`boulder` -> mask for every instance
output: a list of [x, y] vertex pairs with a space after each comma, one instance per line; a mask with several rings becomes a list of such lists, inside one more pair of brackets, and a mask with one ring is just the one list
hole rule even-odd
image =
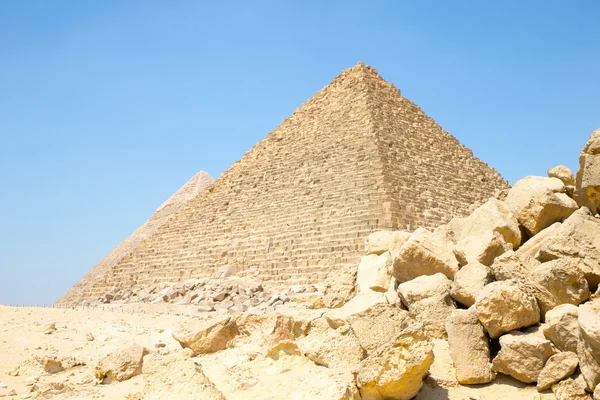
[[419, 392], [423, 384], [422, 380], [433, 362], [433, 345], [428, 339], [419, 323], [406, 328], [393, 342], [379, 348], [376, 352], [363, 360], [360, 364], [357, 375], [357, 383], [363, 400], [378, 399], [410, 400]]
[[356, 287], [357, 267], [349, 265], [337, 269], [333, 271], [329, 272], [324, 282], [324, 288], [323, 303], [328, 308], [337, 308], [342, 306], [347, 302], [355, 295]]
[[576, 178], [576, 198], [581, 206], [589, 207], [595, 214], [600, 204], [600, 129], [596, 129], [591, 135], [590, 138], [580, 153], [579, 162], [579, 169]]
[[554, 234], [557, 229], [559, 229], [562, 224], [559, 222], [557, 222], [544, 229], [533, 237], [528, 240], [516, 251], [517, 255], [522, 256], [529, 256], [535, 258], [539, 250], [543, 243], [546, 239]]
[[456, 274], [452, 284], [450, 293], [453, 299], [462, 304], [469, 307], [475, 303], [475, 299], [483, 287], [492, 282], [494, 278], [490, 268], [476, 261], [471, 261], [460, 269]]
[[515, 279], [528, 280], [530, 273], [541, 263], [530, 255], [512, 251], [508, 251], [495, 259], [494, 263], [490, 267], [491, 272], [493, 275], [495, 280], [499, 281]]
[[531, 272], [531, 280], [535, 283], [548, 290], [556, 300], [556, 305], [565, 304], [570, 304], [577, 305], [588, 299], [590, 295], [588, 285], [581, 267], [579, 265], [581, 261], [568, 258], [562, 258], [547, 262], [542, 263]]
[[579, 338], [578, 307], [571, 304], [563, 304], [553, 309], [546, 313], [546, 318], [545, 323], [542, 328], [545, 336], [561, 351], [577, 352], [577, 347]]
[[222, 315], [207, 319], [199, 316], [194, 316], [185, 321], [174, 331], [172, 335], [183, 347], [191, 349], [195, 355], [212, 353], [227, 348], [227, 344], [238, 334], [238, 328], [233, 317], [226, 315]]
[[550, 389], [552, 385], [573, 374], [577, 368], [578, 364], [578, 359], [577, 354], [570, 352], [561, 352], [553, 355], [549, 358], [538, 376], [537, 383], [537, 390], [542, 391]]
[[449, 295], [450, 293], [452, 283], [443, 273], [437, 273], [432, 275], [421, 276], [406, 282], [402, 283], [398, 286], [398, 292], [404, 304], [408, 307], [410, 307], [410, 305], [428, 298], [441, 296], [444, 297]]
[[575, 186], [575, 177], [569, 168], [563, 165], [558, 165], [558, 166], [548, 169], [547, 173], [549, 178], [555, 178], [559, 179], [567, 186]]
[[587, 387], [591, 392], [600, 382], [600, 299], [597, 299], [579, 306], [578, 318], [579, 328], [579, 338], [577, 351], [581, 373], [587, 385]]
[[544, 337], [540, 332], [533, 330], [527, 333], [518, 331], [514, 331], [500, 337], [500, 351], [492, 362], [494, 370], [510, 376], [522, 382], [527, 383], [536, 382], [540, 373], [548, 360], [554, 353], [551, 342]]
[[391, 252], [385, 252], [379, 255], [371, 254], [362, 258], [358, 266], [356, 285], [357, 284], [360, 292], [366, 292], [370, 290], [378, 292], [386, 292], [389, 288], [390, 280], [391, 278], [390, 271], [392, 264]]
[[600, 219], [595, 218], [587, 208], [581, 208], [561, 224], [542, 244], [536, 256], [537, 259], [543, 262], [549, 261], [563, 257], [568, 257], [576, 259], [580, 259], [583, 263], [582, 268], [590, 287], [595, 288], [600, 282]]
[[120, 382], [131, 378], [134, 376], [139, 375], [142, 371], [143, 357], [149, 352], [146, 348], [136, 345], [134, 345], [127, 348], [118, 350], [109, 354], [100, 360], [97, 364], [94, 371], [94, 376], [103, 383]]
[[557, 400], [591, 400], [590, 396], [586, 392], [586, 384], [584, 378], [579, 374], [575, 374], [553, 385], [552, 386], [552, 390]]
[[490, 283], [483, 288], [476, 299], [475, 306], [478, 317], [480, 321], [492, 338], [496, 338], [506, 332], [536, 324], [540, 319], [540, 311], [536, 298], [515, 281], [501, 281]]
[[301, 334], [300, 330], [295, 334], [295, 322], [292, 317], [275, 314], [263, 314], [248, 313], [240, 315], [236, 318], [235, 323], [238, 328], [239, 336], [235, 339], [249, 339], [252, 343], [261, 345], [265, 347], [271, 347], [280, 342], [290, 340], [294, 340], [296, 336]]
[[454, 365], [456, 378], [460, 384], [480, 384], [492, 382], [495, 376], [490, 359], [489, 339], [478, 319], [475, 309], [472, 307], [467, 310], [454, 310], [447, 319], [445, 325], [448, 336], [451, 357]]
[[391, 273], [399, 282], [406, 282], [423, 275], [432, 275], [440, 272], [450, 279], [452, 279], [459, 268], [458, 262], [454, 254], [452, 244], [444, 235], [435, 235], [431, 232], [423, 228], [418, 228], [411, 236], [401, 248], [392, 251], [393, 265]]
[[388, 251], [391, 252], [400, 248], [408, 239], [411, 235], [411, 232], [397, 231], [377, 231], [368, 235], [366, 243], [366, 252], [368, 255], [372, 254], [379, 255]]
[[549, 178], [533, 176], [528, 176], [518, 181], [509, 191], [505, 201], [507, 205], [513, 212], [516, 216], [519, 222], [526, 230], [530, 236], [533, 236], [554, 223], [559, 222], [569, 217], [578, 207], [576, 202], [564, 193], [566, 189], [564, 183], [556, 178]]

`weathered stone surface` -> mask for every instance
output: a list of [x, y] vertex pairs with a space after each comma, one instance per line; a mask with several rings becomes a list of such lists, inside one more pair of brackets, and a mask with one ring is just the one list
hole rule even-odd
[[508, 206], [515, 214], [520, 224], [523, 225], [530, 235], [533, 236], [554, 223], [559, 222], [569, 217], [574, 211], [578, 209], [576, 202], [565, 194], [565, 186], [563, 182], [556, 178], [549, 178], [533, 176], [528, 176], [518, 181], [509, 191], [505, 201]]
[[195, 355], [210, 353], [225, 349], [230, 340], [234, 338], [238, 333], [238, 329], [234, 319], [231, 316], [223, 315], [208, 319], [196, 316], [191, 317], [180, 325], [173, 333], [173, 337], [184, 347], [189, 348], [193, 351]]
[[517, 279], [528, 280], [530, 274], [540, 263], [540, 262], [528, 254], [524, 254], [512, 251], [508, 251], [496, 258], [494, 262], [490, 267], [490, 269], [495, 279], [499, 281], [506, 280]]
[[563, 304], [551, 310], [546, 313], [546, 319], [543, 328], [544, 335], [561, 351], [577, 352], [577, 347], [579, 338], [578, 307], [571, 304]]
[[452, 279], [458, 270], [459, 266], [452, 249], [452, 243], [441, 235], [435, 235], [429, 231], [423, 228], [418, 228], [400, 249], [392, 253], [393, 261], [392, 275], [400, 282], [406, 282], [423, 275], [432, 275], [439, 272]]
[[500, 337], [500, 342], [501, 350], [493, 360], [492, 364], [495, 371], [509, 375], [518, 380], [527, 383], [536, 382], [540, 373], [547, 361], [554, 353], [551, 342], [537, 332], [530, 332], [526, 333], [518, 331], [514, 331]]
[[559, 222], [557, 222], [544, 229], [537, 234], [533, 237], [528, 240], [516, 251], [517, 255], [521, 256], [526, 255], [532, 257], [536, 257], [537, 254], [544, 241], [549, 237], [553, 235], [556, 230], [559, 229], [562, 224]]
[[331, 308], [337, 308], [342, 306], [353, 297], [356, 291], [356, 287], [357, 267], [350, 265], [339, 268], [328, 273], [324, 283], [324, 291], [323, 302], [326, 307]]
[[390, 271], [392, 264], [391, 252], [385, 252], [379, 255], [372, 254], [362, 258], [358, 266], [358, 270], [357, 274], [356, 283], [360, 291], [366, 292], [370, 290], [378, 292], [386, 292], [389, 288], [390, 280], [391, 278]]
[[552, 390], [557, 400], [591, 400], [589, 395], [586, 392], [586, 384], [583, 378], [580, 374], [576, 374], [571, 376], [552, 386]]
[[476, 261], [471, 261], [457, 272], [453, 281], [450, 294], [454, 300], [468, 307], [474, 304], [476, 297], [484, 286], [492, 282], [494, 278], [490, 268]]
[[86, 365], [85, 362], [77, 358], [68, 356], [65, 357], [54, 355], [43, 354], [35, 357], [36, 360], [41, 366], [46, 373], [52, 374], [60, 372], [78, 366]]
[[401, 231], [378, 231], [372, 233], [367, 237], [366, 246], [366, 252], [368, 255], [373, 254], [379, 255], [388, 251], [391, 252], [400, 248], [408, 239], [413, 233]]
[[400, 296], [404, 304], [408, 307], [410, 307], [410, 305], [425, 299], [437, 296], [449, 296], [452, 282], [442, 273], [437, 273], [432, 275], [424, 275], [400, 284], [398, 290]]
[[559, 179], [567, 186], [571, 186], [575, 185], [575, 177], [569, 168], [563, 165], [558, 165], [558, 166], [548, 169], [547, 173], [549, 178], [555, 178]]
[[576, 198], [581, 205], [587, 207], [594, 212], [596, 212], [600, 203], [600, 129], [596, 129], [591, 135], [588, 141], [580, 153], [579, 162], [579, 168], [576, 179]]
[[294, 340], [296, 336], [301, 334], [301, 328], [297, 327], [295, 322], [292, 317], [276, 314], [263, 314], [245, 313], [236, 318], [235, 322], [238, 328], [239, 335], [251, 339], [253, 343], [260, 344], [265, 347], [271, 347], [282, 341], [290, 340]]
[[549, 389], [552, 385], [573, 374], [577, 368], [578, 364], [578, 358], [576, 353], [570, 352], [561, 352], [553, 355], [549, 358], [537, 378], [537, 387], [538, 391], [543, 391]]
[[413, 398], [419, 391], [422, 386], [422, 380], [433, 362], [433, 346], [420, 326], [415, 324], [406, 329], [391, 343], [381, 347], [373, 354], [362, 361], [357, 374], [357, 383], [363, 400], [386, 399], [408, 400]]
[[536, 324], [540, 319], [540, 311], [535, 297], [530, 293], [525, 290], [515, 281], [501, 281], [497, 282], [493, 282], [483, 288], [476, 299], [475, 306], [479, 320], [492, 338], [496, 338], [506, 332]]
[[563, 257], [568, 257], [582, 260], [584, 273], [591, 287], [594, 287], [600, 283], [600, 220], [591, 215], [590, 211], [585, 208], [581, 208], [561, 224], [542, 244], [536, 256], [537, 259], [543, 262], [552, 260]]
[[588, 285], [581, 267], [579, 265], [581, 261], [568, 258], [561, 258], [555, 260], [543, 263], [534, 269], [531, 274], [532, 281], [548, 290], [556, 300], [556, 304], [570, 304], [577, 305], [588, 299], [590, 295]]
[[126, 380], [138, 375], [142, 372], [143, 357], [148, 353], [148, 350], [140, 346], [135, 345], [130, 347], [113, 352], [108, 355], [99, 361], [94, 370], [95, 377], [105, 383], [118, 382]]
[[480, 384], [492, 382], [495, 377], [490, 360], [490, 353], [488, 337], [478, 319], [477, 314], [474, 308], [466, 310], [457, 310], [453, 311], [446, 321], [445, 325], [448, 336], [448, 340], [450, 348], [450, 354], [452, 358], [455, 370], [456, 378], [460, 384]]
[[521, 242], [521, 234], [518, 221], [513, 213], [504, 202], [492, 198], [467, 217], [454, 219], [448, 224], [448, 229], [458, 251], [463, 253], [467, 262], [477, 262], [489, 266], [497, 256], [509, 250], [517, 249]]
[[586, 383], [589, 390], [593, 391], [596, 386], [600, 383], [600, 299], [595, 300], [584, 304], [579, 307], [578, 320], [580, 330], [577, 351], [581, 373]]

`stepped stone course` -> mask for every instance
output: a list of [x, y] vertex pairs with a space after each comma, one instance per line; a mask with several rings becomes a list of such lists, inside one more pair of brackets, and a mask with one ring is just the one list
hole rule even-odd
[[345, 71], [298, 109], [229, 169], [205, 191], [199, 194], [150, 237], [102, 276], [98, 276], [72, 299], [94, 298], [107, 292], [107, 288], [209, 277], [223, 264], [236, 265], [240, 277], [252, 276], [262, 280], [265, 287], [281, 289], [297, 285], [322, 282], [328, 272], [349, 265], [357, 265], [363, 253], [366, 236], [381, 229], [414, 231], [419, 226], [433, 228], [455, 217], [464, 217], [474, 203], [480, 204], [508, 185], [497, 172], [476, 157], [391, 84], [382, 79], [374, 69], [360, 63]]

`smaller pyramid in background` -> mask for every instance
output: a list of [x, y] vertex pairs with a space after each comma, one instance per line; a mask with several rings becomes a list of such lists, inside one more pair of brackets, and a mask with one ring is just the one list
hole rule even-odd
[[88, 272], [83, 279], [74, 286], [64, 295], [59, 300], [59, 302], [67, 302], [78, 297], [82, 291], [88, 285], [105, 276], [108, 271], [122, 260], [124, 256], [133, 251], [146, 239], [148, 238], [191, 200], [204, 190], [214, 181], [207, 172], [201, 171], [195, 175], [167, 200], [157, 208], [155, 213], [129, 237], [125, 239]]

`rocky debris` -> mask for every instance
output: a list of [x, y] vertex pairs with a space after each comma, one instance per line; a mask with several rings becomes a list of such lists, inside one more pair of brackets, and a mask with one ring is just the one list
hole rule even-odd
[[538, 391], [543, 391], [551, 388], [552, 385], [572, 375], [576, 371], [578, 364], [578, 358], [576, 353], [570, 352], [561, 352], [553, 355], [549, 358], [537, 378], [537, 387]]
[[324, 282], [323, 302], [326, 307], [331, 308], [337, 308], [342, 306], [350, 300], [354, 295], [356, 291], [356, 282], [357, 270], [356, 266], [348, 266], [329, 272]]
[[149, 352], [146, 348], [136, 345], [130, 347], [118, 350], [109, 354], [98, 362], [94, 370], [95, 377], [105, 384], [127, 380], [141, 373], [142, 371], [143, 357]]
[[435, 234], [423, 228], [418, 228], [400, 248], [392, 252], [393, 262], [392, 275], [400, 282], [406, 282], [423, 275], [432, 275], [440, 272], [452, 280], [459, 269], [459, 265], [453, 250], [453, 245], [444, 234]]
[[555, 396], [556, 400], [591, 400], [590, 396], [586, 393], [586, 384], [584, 378], [579, 374], [575, 374], [553, 385], [551, 389]]
[[389, 288], [390, 280], [391, 278], [390, 271], [392, 264], [391, 252], [385, 252], [379, 255], [371, 254], [362, 258], [358, 266], [356, 283], [357, 283], [359, 290], [365, 292], [370, 290], [378, 292], [386, 292]]
[[587, 385], [587, 387], [591, 392], [600, 382], [600, 298], [580, 306], [578, 315], [579, 331], [579, 339], [577, 349], [581, 374]]
[[467, 310], [454, 310], [446, 321], [446, 328], [450, 348], [450, 352], [453, 362], [457, 381], [462, 384], [480, 384], [492, 382], [495, 376], [490, 359], [489, 339], [478, 319], [475, 309], [472, 307]]
[[579, 204], [588, 208], [594, 212], [597, 212], [600, 201], [600, 129], [596, 129], [591, 135], [588, 141], [581, 151], [579, 158], [579, 169], [576, 178], [576, 198]]
[[87, 365], [83, 361], [77, 358], [69, 356], [65, 356], [53, 355], [43, 354], [45, 355], [36, 356], [35, 359], [47, 374], [53, 374], [61, 372], [78, 366], [82, 366]]
[[580, 264], [582, 264], [580, 260], [576, 260], [564, 258], [560, 258], [549, 262], [542, 263], [531, 272], [531, 281], [544, 288], [553, 296], [557, 305], [564, 304], [572, 304], [577, 305], [588, 299], [590, 295], [589, 288]]
[[519, 222], [526, 230], [530, 236], [533, 236], [554, 223], [559, 222], [569, 217], [572, 213], [578, 209], [578, 204], [565, 193], [566, 189], [564, 183], [560, 180], [556, 178], [549, 178], [533, 176], [528, 176], [518, 181], [509, 191], [505, 201], [507, 206], [511, 209], [516, 216]]
[[526, 255], [532, 257], [536, 257], [539, 251], [541, 246], [548, 237], [551, 237], [562, 224], [560, 222], [556, 222], [543, 230], [533, 237], [529, 238], [516, 252], [520, 257]]
[[540, 311], [535, 297], [523, 288], [516, 281], [498, 281], [486, 285], [481, 291], [476, 300], [475, 307], [480, 321], [492, 338], [496, 338], [504, 333], [536, 324], [540, 319]]
[[47, 335], [50, 334], [54, 334], [52, 333], [56, 332], [56, 325], [53, 321], [52, 323], [47, 324], [43, 327], [42, 332]]
[[558, 165], [558, 166], [548, 169], [547, 173], [549, 178], [556, 178], [561, 180], [565, 186], [575, 186], [575, 177], [571, 170], [567, 167], [563, 165]]
[[495, 371], [509, 375], [522, 382], [527, 383], [536, 382], [540, 373], [548, 360], [554, 353], [551, 342], [544, 337], [538, 331], [526, 332], [514, 331], [500, 337], [500, 342], [501, 350], [493, 360], [492, 364]]
[[417, 321], [422, 323], [427, 334], [432, 338], [446, 338], [445, 322], [447, 318], [455, 308], [455, 304], [450, 296], [451, 282], [443, 273], [437, 273], [433, 275], [421, 276], [412, 280], [399, 285], [398, 290], [400, 296], [403, 302]]
[[238, 328], [239, 336], [234, 339], [245, 340], [257, 345], [269, 348], [280, 342], [292, 340], [306, 333], [307, 328], [303, 325], [302, 321], [294, 321], [292, 317], [276, 314], [259, 314], [245, 313], [236, 318], [235, 322]]
[[419, 391], [423, 384], [422, 380], [433, 362], [433, 344], [426, 336], [420, 323], [407, 328], [392, 342], [379, 348], [376, 352], [363, 360], [360, 364], [357, 376], [357, 384], [363, 399], [388, 399], [408, 400], [414, 397]]
[[482, 289], [485, 286], [494, 280], [494, 276], [490, 268], [476, 261], [471, 261], [460, 269], [456, 274], [450, 292], [451, 297], [458, 302], [468, 307], [472, 306], [475, 302], [475, 299]]
[[222, 315], [211, 318], [205, 318], [198, 316], [193, 316], [181, 324], [173, 333], [173, 338], [179, 342], [182, 347], [189, 348], [193, 351], [194, 355], [210, 353], [225, 349], [230, 341], [239, 333], [237, 325], [233, 317], [226, 315]]
[[576, 353], [579, 337], [578, 307], [570, 304], [563, 304], [549, 311], [546, 315], [545, 323], [543, 326], [543, 333], [559, 350], [572, 352]]
[[379, 231], [371, 233], [367, 238], [366, 243], [366, 254], [369, 255], [373, 254], [380, 255], [386, 252], [391, 252], [400, 248], [408, 240], [411, 235], [411, 232], [397, 231]]
[[490, 267], [491, 272], [495, 280], [499, 281], [515, 279], [523, 280], [527, 281], [531, 273], [540, 263], [540, 262], [530, 255], [512, 251], [507, 251], [507, 252], [496, 258], [494, 262]]

